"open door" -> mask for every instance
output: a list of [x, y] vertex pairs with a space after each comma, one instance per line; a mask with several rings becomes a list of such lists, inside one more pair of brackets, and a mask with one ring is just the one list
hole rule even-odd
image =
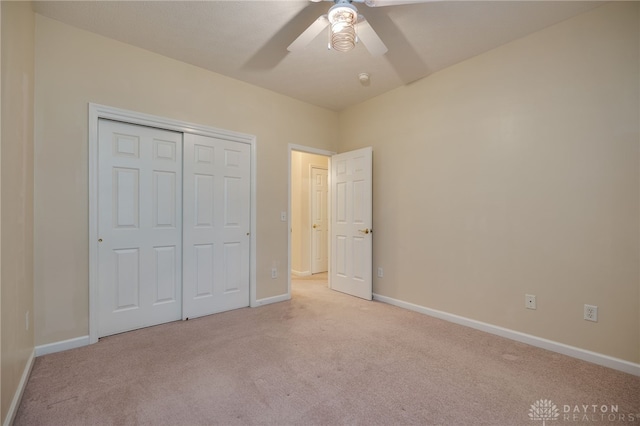
[[369, 300], [372, 298], [372, 147], [362, 149], [335, 155], [331, 158], [331, 282], [332, 289]]

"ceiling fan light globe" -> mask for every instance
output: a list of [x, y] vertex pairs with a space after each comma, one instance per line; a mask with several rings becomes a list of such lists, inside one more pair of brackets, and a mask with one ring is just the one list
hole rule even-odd
[[337, 34], [331, 34], [331, 47], [339, 52], [347, 52], [354, 48], [356, 44], [356, 39], [355, 34], [342, 33]]
[[356, 39], [356, 35], [354, 27], [349, 25], [335, 24], [331, 26], [330, 40], [330, 44], [333, 49], [342, 52], [347, 52], [355, 47]]
[[355, 25], [358, 19], [357, 10], [354, 5], [348, 4], [337, 4], [330, 8], [327, 16], [330, 23], [330, 47], [335, 50], [342, 52], [347, 52], [355, 47], [356, 39]]

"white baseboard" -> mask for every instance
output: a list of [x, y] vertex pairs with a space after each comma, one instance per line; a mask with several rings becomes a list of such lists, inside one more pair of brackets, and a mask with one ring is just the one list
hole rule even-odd
[[292, 269], [291, 271], [292, 275], [294, 275], [300, 277], [305, 277], [310, 276], [313, 274], [309, 271], [297, 271]]
[[445, 312], [429, 308], [381, 295], [374, 294], [374, 299], [379, 301], [448, 321], [454, 323], [472, 328], [520, 342], [562, 354], [627, 373], [640, 377], [640, 364], [635, 363], [553, 341], [501, 327]]
[[49, 354], [63, 351], [89, 345], [90, 343], [90, 338], [88, 335], [66, 340], [52, 343], [38, 346], [35, 347], [35, 353], [36, 357]]
[[19, 383], [6, 416], [3, 422], [3, 426], [9, 426], [13, 424], [18, 409], [25, 389], [30, 375], [32, 370], [35, 358], [35, 350], [32, 350], [24, 369]]
[[255, 304], [250, 307], [255, 307], [262, 306], [274, 303], [290, 300], [291, 298], [290, 294], [284, 294], [280, 295], [256, 300]]

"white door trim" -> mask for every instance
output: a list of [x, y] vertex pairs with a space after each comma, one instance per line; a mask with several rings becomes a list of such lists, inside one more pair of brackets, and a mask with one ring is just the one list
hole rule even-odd
[[[326, 156], [328, 157], [328, 170], [331, 170], [331, 156], [336, 154], [336, 152], [327, 150], [310, 147], [294, 144], [288, 144], [287, 156], [288, 168], [288, 192], [287, 215], [288, 223], [287, 227], [288, 233], [288, 251], [287, 274], [287, 289], [286, 300], [291, 299], [291, 269], [292, 261], [291, 238], [291, 205], [292, 199], [291, 188], [292, 184], [291, 180], [292, 168], [291, 160], [292, 152], [295, 151]], [[330, 213], [330, 204], [328, 206], [328, 210]], [[329, 288], [331, 283], [329, 281]]]
[[97, 275], [98, 267], [98, 140], [98, 120], [102, 118], [185, 133], [195, 134], [249, 144], [251, 153], [251, 198], [250, 202], [251, 228], [250, 243], [251, 247], [250, 256], [250, 307], [258, 306], [256, 299], [256, 137], [254, 136], [167, 118], [97, 104], [89, 103], [88, 144], [89, 155], [88, 159], [89, 193], [89, 343], [96, 343], [98, 339], [98, 279]]

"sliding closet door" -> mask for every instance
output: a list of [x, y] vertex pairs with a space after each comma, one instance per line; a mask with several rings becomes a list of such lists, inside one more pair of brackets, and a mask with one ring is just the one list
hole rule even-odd
[[101, 119], [99, 123], [98, 158], [98, 292], [99, 306], [98, 337], [180, 319], [182, 309], [181, 290], [182, 268], [182, 133], [173, 132]]
[[191, 318], [243, 307], [249, 306], [250, 212], [250, 148], [248, 144], [189, 134], [184, 134], [184, 141], [183, 271], [183, 318]]

